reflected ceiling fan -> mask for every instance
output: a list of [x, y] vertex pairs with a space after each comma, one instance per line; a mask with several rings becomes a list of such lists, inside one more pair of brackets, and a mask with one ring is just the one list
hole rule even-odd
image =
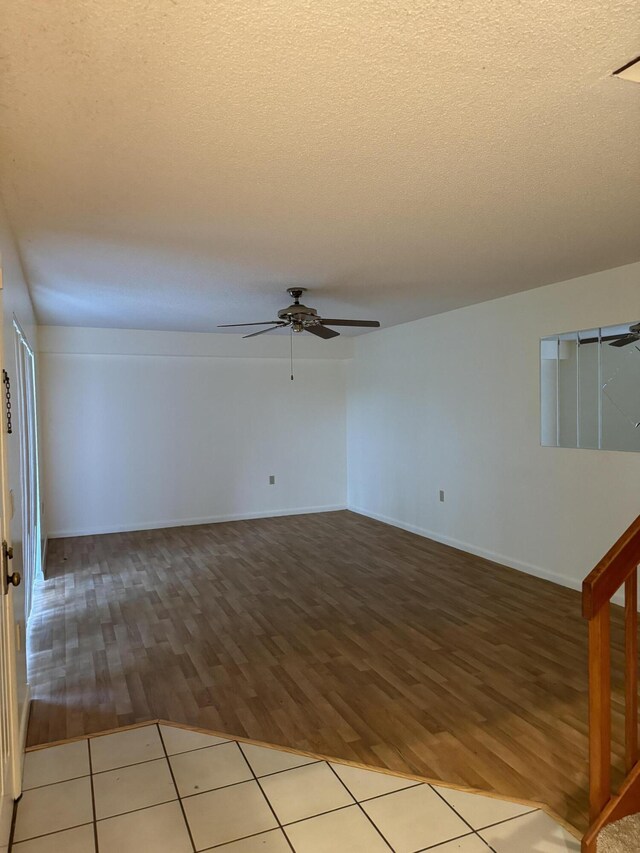
[[281, 328], [290, 327], [292, 331], [297, 333], [305, 331], [321, 338], [329, 339], [337, 336], [341, 333], [327, 327], [334, 326], [365, 327], [377, 328], [381, 326], [379, 322], [370, 320], [326, 319], [319, 316], [316, 309], [305, 306], [298, 301], [307, 288], [287, 288], [287, 291], [294, 300], [292, 304], [278, 311], [278, 319], [264, 322], [219, 325], [218, 328], [228, 328], [254, 326], [270, 326], [242, 337], [247, 338], [263, 334]]
[[629, 332], [618, 336], [610, 336], [614, 339], [611, 340], [609, 345], [615, 347], [623, 347], [632, 343], [636, 343], [640, 342], [640, 323], [629, 326]]

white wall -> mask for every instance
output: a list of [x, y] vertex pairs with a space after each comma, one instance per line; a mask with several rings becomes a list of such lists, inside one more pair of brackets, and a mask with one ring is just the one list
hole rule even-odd
[[[640, 510], [640, 454], [540, 447], [539, 338], [554, 333], [640, 320], [640, 264], [634, 264], [436, 316], [357, 338], [350, 371], [348, 405], [348, 465], [350, 506], [358, 511], [533, 573], [575, 587]], [[439, 503], [438, 490], [445, 490], [445, 503]]]
[[[285, 336], [265, 336], [245, 342], [239, 336], [56, 328], [42, 328], [40, 366], [46, 470], [45, 496], [51, 535], [65, 535], [339, 507], [345, 504], [347, 460], [351, 508], [574, 587], [640, 510], [640, 454], [540, 447], [539, 338], [558, 332], [640, 320], [640, 264], [635, 264], [331, 344], [297, 337], [296, 383], [289, 380]], [[348, 406], [345, 394], [345, 370], [349, 363]], [[445, 503], [438, 502], [438, 490], [445, 489]], [[271, 473], [277, 476], [276, 486], [267, 485]]]
[[[320, 342], [308, 336], [295, 339], [295, 382], [290, 382], [288, 338], [278, 335], [245, 341], [234, 335], [42, 327], [40, 335], [40, 383], [45, 469], [45, 502], [50, 536], [64, 536], [340, 508], [346, 504], [346, 359], [351, 353], [352, 341]], [[276, 476], [276, 485], [267, 483], [270, 473]]]
[[[31, 300], [3, 205], [0, 199], [0, 264], [2, 271], [3, 339], [3, 365], [12, 380], [14, 395], [16, 391], [17, 373], [13, 318], [16, 317], [33, 349], [37, 349], [37, 327]], [[6, 436], [9, 474], [9, 484], [14, 496], [14, 514], [11, 524], [12, 542], [15, 553], [10, 570], [18, 571], [24, 576], [22, 556], [23, 552], [22, 525], [22, 493], [20, 475], [20, 436], [19, 407], [14, 403], [12, 411], [14, 426], [12, 434]], [[22, 713], [26, 710], [27, 682], [24, 619], [24, 588], [20, 586], [14, 590], [14, 609], [21, 639], [21, 647], [17, 653], [18, 679], [18, 700]], [[6, 416], [2, 405], [2, 418]]]

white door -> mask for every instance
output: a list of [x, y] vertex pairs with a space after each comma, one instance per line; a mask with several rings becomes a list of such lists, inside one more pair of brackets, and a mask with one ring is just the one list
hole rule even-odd
[[[22, 758], [20, 748], [16, 664], [16, 627], [13, 608], [13, 586], [7, 582], [7, 566], [10, 575], [13, 571], [10, 560], [1, 559], [0, 564], [0, 779], [0, 851], [8, 848], [14, 800], [20, 795]], [[7, 422], [6, 387], [4, 383], [0, 387], [0, 508], [0, 533], [3, 549], [11, 550], [11, 497], [9, 491], [7, 457]], [[2, 332], [3, 322], [2, 295], [0, 291], [0, 360], [4, 361], [3, 336]]]

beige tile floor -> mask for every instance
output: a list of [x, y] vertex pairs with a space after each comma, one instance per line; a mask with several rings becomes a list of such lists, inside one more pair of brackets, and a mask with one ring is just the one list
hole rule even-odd
[[317, 759], [306, 755], [239, 742], [163, 724], [151, 725], [29, 752], [25, 755], [24, 794], [17, 805], [11, 850], [15, 853], [186, 853], [215, 850], [221, 853], [338, 853], [416, 853], [427, 850], [450, 853], [579, 853], [579, 843], [542, 811], [525, 805]]

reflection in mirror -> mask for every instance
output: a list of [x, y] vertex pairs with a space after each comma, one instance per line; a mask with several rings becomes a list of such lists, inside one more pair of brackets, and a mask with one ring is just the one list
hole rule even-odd
[[614, 450], [640, 451], [640, 323], [560, 334], [542, 339], [540, 350], [541, 390], [541, 443], [545, 446], [572, 447]]

